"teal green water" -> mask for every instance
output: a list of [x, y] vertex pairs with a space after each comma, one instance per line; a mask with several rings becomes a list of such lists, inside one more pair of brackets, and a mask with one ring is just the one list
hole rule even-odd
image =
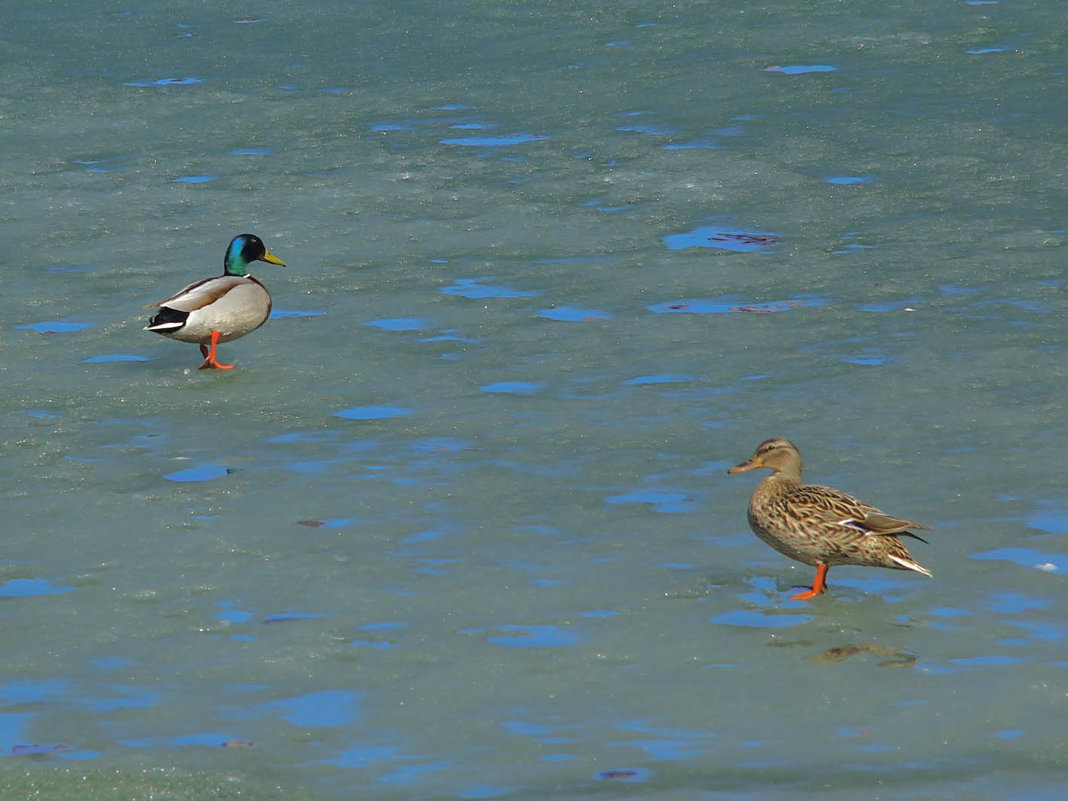
[[[639, 3], [295, 4], [266, 0], [260, 4], [27, 5], [4, 10], [0, 140], [8, 157], [0, 178], [2, 506], [7, 520], [0, 561], [0, 797], [117, 798], [655, 799], [1027, 799], [1056, 796], [1065, 776], [1066, 625], [1065, 368], [1065, 21], [1060, 2], [696, 4]], [[725, 474], [769, 435], [788, 435], [804, 452], [807, 475], [934, 528], [912, 554], [935, 575], [835, 567], [828, 595], [804, 605], [786, 597], [813, 577], [749, 533], [744, 510], [757, 478]], [[233, 371], [198, 371], [198, 349], [144, 332], [148, 304], [221, 269], [226, 243], [249, 230], [288, 266], [254, 265], [274, 296], [275, 316], [251, 336], [219, 347]]]

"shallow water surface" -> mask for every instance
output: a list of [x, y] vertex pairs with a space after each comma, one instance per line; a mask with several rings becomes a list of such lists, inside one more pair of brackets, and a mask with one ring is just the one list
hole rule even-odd
[[[270, 1], [258, 5], [22, 6], [5, 15], [3, 234], [2, 496], [9, 523], [0, 556], [0, 796], [67, 798], [509, 798], [778, 799], [1053, 798], [1065, 777], [1067, 517], [1063, 485], [1065, 363], [1063, 9], [1053, 0], [952, 3], [915, 9], [878, 3], [696, 4], [315, 4], [314, 8]], [[725, 474], [770, 435], [790, 436], [804, 453], [807, 476], [934, 527], [912, 554], [935, 575], [835, 567], [828, 595], [804, 604], [787, 597], [813, 577], [749, 533], [744, 508], [759, 476]], [[276, 305], [264, 327], [219, 349], [234, 371], [199, 371], [198, 349], [144, 332], [146, 304], [219, 269], [227, 241], [254, 231], [288, 266], [254, 265]]]

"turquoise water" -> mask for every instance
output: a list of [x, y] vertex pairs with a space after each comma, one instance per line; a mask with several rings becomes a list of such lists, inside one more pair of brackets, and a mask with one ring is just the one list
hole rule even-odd
[[[0, 555], [0, 798], [265, 798], [1026, 799], [1057, 796], [1066, 776], [1065, 531], [1065, 198], [1064, 12], [1059, 2], [675, 4], [295, 4], [266, 0], [258, 4], [27, 5], [4, 10], [0, 132], [8, 159], [0, 177], [3, 507], [8, 523]], [[786, 597], [813, 577], [749, 533], [744, 509], [757, 477], [725, 474], [770, 435], [789, 436], [804, 453], [807, 475], [935, 528], [912, 552], [934, 575], [835, 567], [828, 595], [803, 605]], [[220, 269], [231, 236], [255, 232], [287, 266], [255, 265], [275, 299], [274, 319], [248, 337], [219, 347], [233, 371], [198, 371], [198, 349], [144, 332], [147, 304]]]

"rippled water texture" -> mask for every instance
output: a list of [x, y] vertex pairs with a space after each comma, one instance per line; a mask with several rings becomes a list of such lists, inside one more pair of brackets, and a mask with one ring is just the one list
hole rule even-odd
[[[676, 799], [1028, 799], [1060, 797], [1065, 771], [1067, 513], [1064, 488], [1066, 118], [1063, 4], [1054, 0], [935, 3], [283, 3], [23, 4], [4, 10], [0, 116], [4, 303], [0, 303], [3, 536], [0, 576], [0, 797], [66, 799]], [[814, 577], [749, 533], [744, 509], [760, 474], [725, 474], [772, 434], [800, 445], [807, 475], [934, 528], [912, 554], [935, 575], [834, 567], [828, 595], [804, 604], [787, 597]], [[226, 243], [249, 230], [288, 265], [255, 264], [276, 305], [266, 326], [218, 351], [234, 371], [198, 371], [198, 348], [144, 332], [149, 303], [220, 269]]]

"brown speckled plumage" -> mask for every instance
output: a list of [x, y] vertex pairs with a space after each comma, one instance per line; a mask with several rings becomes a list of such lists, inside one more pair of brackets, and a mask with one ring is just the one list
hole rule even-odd
[[900, 537], [907, 536], [924, 541], [908, 529], [929, 529], [924, 525], [894, 517], [839, 490], [817, 485], [803, 485], [801, 479], [801, 456], [795, 445], [786, 439], [774, 438], [761, 443], [750, 460], [729, 469], [732, 474], [766, 467], [773, 471], [755, 490], [749, 503], [748, 518], [752, 530], [766, 543], [791, 558], [819, 568], [813, 589], [793, 597], [805, 599], [825, 592], [825, 574], [831, 566], [848, 564], [910, 570], [930, 576], [931, 572], [914, 561]]

